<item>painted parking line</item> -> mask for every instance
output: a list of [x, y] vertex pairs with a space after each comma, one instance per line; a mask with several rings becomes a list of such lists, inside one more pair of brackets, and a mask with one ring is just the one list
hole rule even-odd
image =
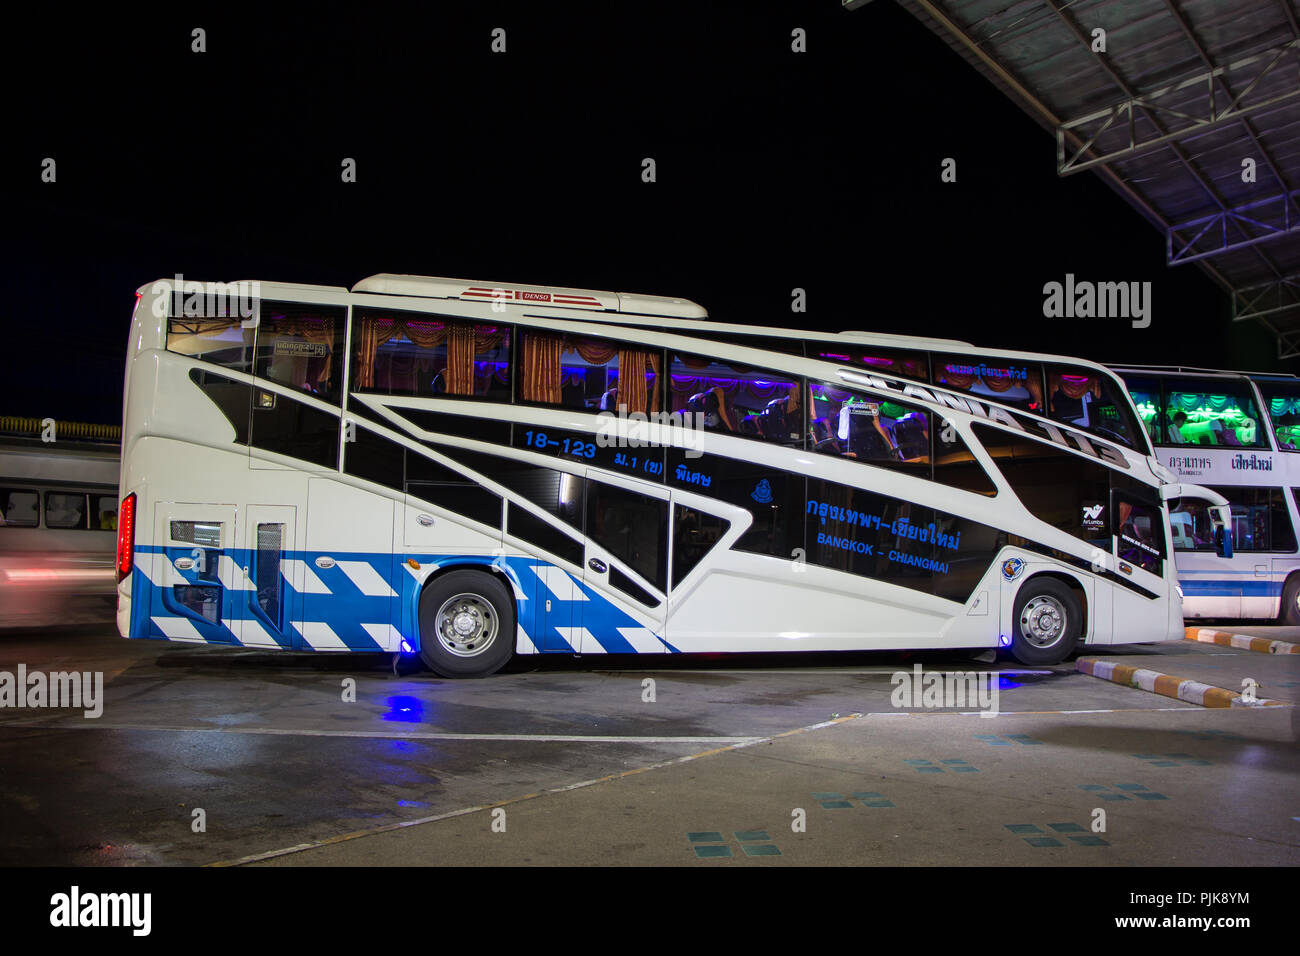
[[1239, 693], [1185, 678], [1174, 676], [1143, 668], [1090, 658], [1078, 658], [1075, 669], [1081, 673], [1114, 683], [1132, 687], [1207, 708], [1278, 706], [1290, 706], [1287, 702], [1260, 698], [1248, 701]]
[[765, 741], [769, 737], [729, 736], [647, 736], [623, 735], [497, 734], [429, 732], [410, 730], [356, 730], [230, 726], [195, 726], [119, 723], [99, 720], [67, 723], [39, 719], [31, 721], [6, 721], [0, 725], [28, 729], [85, 729], [187, 733], [226, 733], [259, 735], [452, 741], [461, 740], [479, 742], [606, 743], [715, 745], [728, 746], [742, 746]]
[[412, 820], [407, 820], [343, 834], [317, 841], [312, 841], [229, 860], [213, 862], [207, 866], [226, 867], [258, 862], [379, 834], [432, 823], [521, 803], [553, 794], [560, 794], [638, 775], [762, 743], [800, 735], [827, 728], [859, 718], [861, 714], [855, 713], [759, 738], [730, 744], [600, 777], [525, 794], [492, 803], [476, 805]]
[[1274, 640], [1226, 631], [1187, 626], [1184, 639], [1201, 643], [1208, 643], [1261, 653], [1282, 654], [1300, 654], [1300, 644]]

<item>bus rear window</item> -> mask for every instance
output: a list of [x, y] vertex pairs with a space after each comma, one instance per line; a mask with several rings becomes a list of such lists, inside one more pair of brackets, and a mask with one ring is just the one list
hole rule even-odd
[[250, 372], [255, 329], [250, 325], [245, 327], [244, 321], [238, 317], [226, 318], [173, 317], [168, 320], [166, 350], [197, 360], [244, 372]]

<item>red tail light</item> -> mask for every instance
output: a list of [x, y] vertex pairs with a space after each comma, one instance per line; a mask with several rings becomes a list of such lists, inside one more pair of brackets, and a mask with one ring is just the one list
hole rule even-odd
[[134, 547], [134, 526], [136, 495], [132, 492], [121, 501], [118, 521], [117, 576], [119, 582], [129, 575], [133, 569]]

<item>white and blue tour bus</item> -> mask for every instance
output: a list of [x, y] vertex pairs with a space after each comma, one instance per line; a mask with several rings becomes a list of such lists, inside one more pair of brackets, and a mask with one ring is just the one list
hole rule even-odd
[[1125, 381], [1161, 463], [1184, 480], [1206, 485], [1227, 498], [1231, 507], [1231, 560], [1216, 557], [1211, 521], [1200, 501], [1187, 500], [1171, 512], [1171, 528], [1179, 579], [1185, 594], [1184, 614], [1189, 618], [1264, 619], [1300, 626], [1300, 553], [1297, 548], [1297, 495], [1300, 491], [1300, 380], [1294, 376], [1158, 367], [1116, 368]]
[[1220, 495], [1178, 482], [1157, 461], [1121, 380], [1101, 365], [1064, 357], [983, 349], [958, 341], [869, 334], [804, 332], [713, 322], [698, 304], [666, 297], [380, 274], [349, 289], [264, 282], [222, 286], [166, 280], [139, 289], [126, 364], [118, 559], [118, 626], [122, 636], [285, 650], [417, 653], [441, 676], [486, 676], [518, 654], [633, 654], [1007, 647], [1024, 663], [1058, 662], [1080, 647], [1179, 638], [1183, 627], [1166, 500], [1202, 495], [1214, 520], [1226, 520]]

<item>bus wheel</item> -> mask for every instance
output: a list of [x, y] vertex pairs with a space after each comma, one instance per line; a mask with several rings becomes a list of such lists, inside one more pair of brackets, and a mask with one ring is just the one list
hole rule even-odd
[[1287, 579], [1283, 590], [1280, 613], [1281, 623], [1290, 626], [1300, 626], [1300, 575], [1294, 575]]
[[1057, 579], [1043, 577], [1031, 579], [1018, 592], [1014, 606], [1012, 653], [1017, 660], [1028, 665], [1059, 664], [1074, 650], [1081, 633], [1082, 613], [1077, 599], [1071, 589]]
[[420, 654], [427, 666], [441, 676], [450, 678], [487, 676], [496, 672], [508, 662], [513, 652], [515, 629], [514, 603], [508, 590], [500, 580], [488, 573], [471, 570], [457, 570], [435, 579], [422, 593], [419, 606]]

